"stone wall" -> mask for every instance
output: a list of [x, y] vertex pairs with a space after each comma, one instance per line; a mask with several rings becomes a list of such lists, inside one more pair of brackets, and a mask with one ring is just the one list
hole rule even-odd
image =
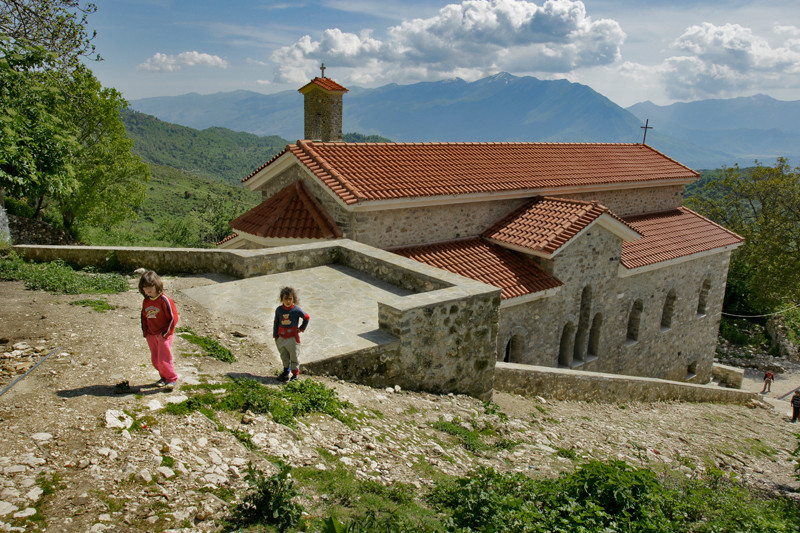
[[306, 139], [326, 141], [342, 141], [342, 109], [343, 99], [342, 94], [331, 94], [321, 89], [311, 88], [304, 95], [304, 134]]
[[494, 386], [496, 390], [527, 396], [541, 396], [549, 399], [596, 402], [626, 402], [631, 401], [642, 402], [671, 401], [712, 402], [744, 404], [759, 398], [756, 393], [749, 392], [711, 385], [697, 385], [650, 378], [619, 376], [611, 374], [539, 367], [500, 362], [496, 365]]
[[587, 201], [597, 201], [610, 209], [615, 214], [619, 216], [625, 216], [676, 209], [682, 205], [684, 185], [676, 185], [671, 187], [659, 187], [641, 188], [607, 191], [594, 191], [586, 193], [567, 195], [558, 195], [559, 197]]
[[[621, 240], [596, 224], [568, 245], [553, 260], [539, 263], [565, 283], [552, 296], [534, 299], [515, 306], [513, 299], [504, 301], [500, 311], [500, 326], [497, 342], [497, 360], [516, 363], [703, 383], [710, 381], [730, 253], [726, 252], [659, 264], [658, 268], [630, 271], [620, 266]], [[708, 285], [703, 312], [699, 312], [698, 305], [706, 281]], [[631, 320], [631, 313], [638, 313], [638, 320]]]

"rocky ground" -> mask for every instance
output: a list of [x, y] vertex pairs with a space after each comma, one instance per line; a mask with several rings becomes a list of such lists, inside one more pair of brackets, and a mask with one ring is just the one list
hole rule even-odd
[[[218, 414], [226, 431], [198, 412], [184, 416], [167, 415], [163, 407], [186, 398], [192, 384], [200, 381], [223, 382], [230, 376], [249, 376], [275, 388], [278, 362], [272, 348], [253, 342], [251, 333], [210, 314], [179, 291], [211, 281], [200, 276], [166, 278], [167, 292], [175, 298], [184, 324], [200, 335], [212, 335], [232, 350], [238, 361], [229, 365], [198, 353], [197, 347], [178, 337], [173, 346], [182, 386], [172, 391], [146, 386], [157, 380], [139, 326], [140, 295], [135, 291], [104, 297], [115, 309], [103, 313], [71, 303], [86, 297], [27, 291], [21, 282], [0, 282], [0, 387], [4, 391], [0, 397], [0, 530], [13, 531], [215, 531], [233, 502], [248, 491], [243, 475], [249, 462], [268, 473], [276, 472], [269, 459], [280, 457], [291, 465], [327, 469], [343, 464], [357, 477], [386, 483], [405, 482], [424, 490], [436, 471], [462, 476], [481, 464], [546, 477], [573, 468], [576, 460], [617, 458], [656, 469], [666, 467], [699, 476], [709, 463], [735, 475], [750, 486], [797, 497], [791, 452], [797, 447], [799, 426], [788, 423], [788, 402], [780, 396], [800, 385], [800, 370], [785, 361], [767, 400], [746, 406], [667, 402], [654, 404], [555, 402], [497, 392], [493, 401], [506, 419], [476, 399], [462, 396], [442, 396], [391, 389], [378, 390], [329, 378], [313, 377], [336, 391], [362, 419], [354, 430], [327, 416], [309, 416], [295, 431], [262, 415]], [[503, 437], [522, 442], [509, 450], [470, 453], [451, 436], [432, 429], [431, 423], [441, 419], [494, 426]], [[324, 513], [324, 494], [307, 493], [302, 504], [313, 512]], [[761, 368], [748, 368], [745, 389], [760, 391]], [[114, 386], [123, 380], [142, 388], [138, 394], [119, 394]], [[255, 447], [245, 447], [232, 430], [248, 433]], [[726, 362], [755, 359], [733, 353]], [[8, 389], [9, 383], [29, 370], [29, 374]]]

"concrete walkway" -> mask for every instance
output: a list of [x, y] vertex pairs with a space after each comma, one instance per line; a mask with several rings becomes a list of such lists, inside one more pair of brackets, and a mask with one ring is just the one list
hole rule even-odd
[[300, 307], [311, 317], [308, 329], [301, 337], [301, 364], [394, 342], [396, 338], [378, 329], [378, 301], [393, 295], [404, 296], [412, 293], [393, 285], [383, 282], [351, 268], [337, 265], [328, 265], [301, 270], [256, 277], [186, 289], [182, 292], [208, 309], [213, 315], [256, 326], [261, 325], [252, 336], [257, 341], [272, 346], [272, 328], [274, 312], [279, 303], [279, 294], [282, 287], [291, 285], [298, 293]]

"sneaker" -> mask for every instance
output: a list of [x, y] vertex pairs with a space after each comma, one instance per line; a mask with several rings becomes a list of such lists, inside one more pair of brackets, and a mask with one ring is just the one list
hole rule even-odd
[[174, 388], [177, 384], [177, 380], [176, 380], [169, 382], [165, 382], [165, 388], [169, 388], [170, 389]]
[[299, 373], [292, 373], [289, 379], [289, 381], [294, 381], [299, 379]]
[[159, 387], [163, 387], [167, 385], [167, 381], [166, 380], [162, 378], [156, 382], [156, 385]]
[[289, 381], [292, 377], [292, 373], [288, 371], [284, 371], [277, 379], [280, 381], [285, 382]]

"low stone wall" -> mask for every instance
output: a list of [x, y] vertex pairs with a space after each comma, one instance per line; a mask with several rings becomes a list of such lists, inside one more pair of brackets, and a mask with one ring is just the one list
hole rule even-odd
[[759, 397], [756, 393], [709, 385], [697, 385], [651, 378], [647, 378], [523, 365], [519, 364], [498, 362], [495, 369], [494, 388], [498, 390], [525, 396], [539, 396], [550, 399], [563, 400], [607, 402], [613, 403], [631, 401], [647, 402], [673, 400], [699, 402], [713, 402], [743, 404]]
[[722, 385], [729, 388], [737, 389], [741, 389], [744, 376], [744, 369], [718, 364], [714, 364], [712, 367], [712, 376]]

